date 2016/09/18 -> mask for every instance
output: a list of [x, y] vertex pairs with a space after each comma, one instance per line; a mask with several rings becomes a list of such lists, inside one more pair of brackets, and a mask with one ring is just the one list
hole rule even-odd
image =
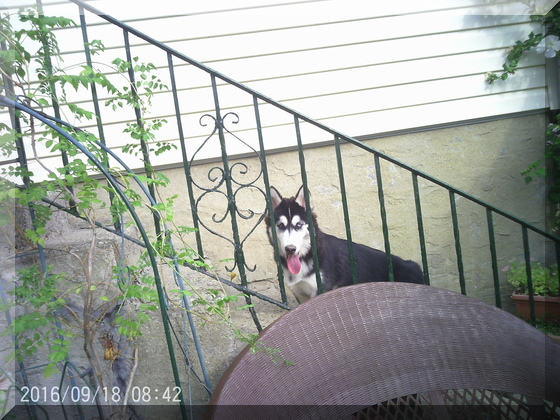
[[[119, 403], [122, 399], [120, 387], [98, 387], [94, 389], [87, 386], [69, 386], [60, 388], [56, 386], [52, 387], [38, 387], [36, 386], [30, 387], [25, 386], [21, 388], [22, 396], [20, 401], [23, 403], [67, 403], [105, 403]], [[136, 403], [149, 403], [153, 404], [162, 403], [179, 403], [182, 390], [177, 386], [160, 389], [148, 387], [134, 386], [129, 391], [129, 402]]]

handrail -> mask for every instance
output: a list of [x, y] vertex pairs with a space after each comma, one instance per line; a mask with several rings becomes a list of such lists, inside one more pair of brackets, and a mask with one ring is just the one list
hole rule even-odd
[[[267, 96], [199, 62], [102, 12], [81, 0], [69, 0], [79, 6], [82, 14], [84, 9], [96, 14], [108, 22], [122, 28], [125, 33], [125, 41], [132, 34], [167, 53], [173, 87], [177, 118], [180, 122], [173, 68], [172, 56], [205, 72], [211, 76], [217, 116], [220, 112], [216, 88], [216, 78], [245, 92], [252, 96], [261, 150], [261, 166], [266, 169], [266, 162], [264, 158], [266, 152], [263, 144], [258, 105], [259, 100], [269, 104], [278, 109], [292, 115], [298, 144], [302, 182], [306, 186], [305, 160], [302, 150], [303, 144], [299, 128], [300, 122], [305, 122], [332, 135], [337, 153], [338, 172], [342, 191], [345, 187], [340, 151], [341, 140], [374, 155], [376, 175], [379, 184], [378, 195], [380, 207], [385, 248], [388, 256], [390, 252], [389, 229], [384, 201], [380, 165], [380, 158], [411, 173], [412, 179], [425, 284], [430, 284], [430, 278], [423, 223], [418, 178], [424, 179], [448, 191], [449, 199], [461, 293], [466, 294], [466, 286], [459, 223], [455, 198], [461, 197], [485, 209], [486, 214], [496, 306], [501, 307], [500, 287], [493, 219], [493, 214], [499, 215], [521, 226], [523, 237], [523, 250], [527, 269], [531, 307], [531, 321], [535, 323], [533, 289], [530, 266], [530, 252], [527, 234], [529, 230], [555, 243], [556, 261], [560, 266], [560, 238], [524, 220], [494, 206], [472, 195], [363, 143], [274, 100]], [[237, 229], [236, 222], [232, 219], [232, 228], [236, 246], [236, 263], [244, 264], [242, 245], [236, 236]], [[348, 211], [346, 200], [343, 195], [344, 215], [348, 240], [351, 239]], [[281, 267], [277, 261], [281, 292], [283, 304], [287, 303]], [[349, 248], [354, 280], [357, 280], [351, 242]], [[316, 255], [316, 244], [312, 238], [311, 245], [314, 254], [314, 264], [318, 269], [319, 265]], [[185, 163], [185, 170], [191, 195], [190, 177], [190, 170]], [[319, 268], [316, 273], [319, 293], [322, 289]], [[389, 276], [393, 278], [391, 257], [387, 261]], [[200, 254], [203, 256], [201, 238], [196, 236]], [[216, 129], [223, 133], [222, 121], [217, 121]], [[243, 288], [247, 286], [245, 275], [242, 272], [241, 280]], [[263, 178], [268, 192], [269, 186], [268, 175]], [[308, 192], [304, 190], [308, 209], [310, 208]], [[260, 327], [255, 313], [251, 312], [259, 331]], [[231, 214], [234, 219], [235, 203], [231, 203]], [[221, 156], [225, 167], [227, 167], [227, 157]], [[181, 124], [179, 123], [180, 137], [183, 138]], [[278, 262], [278, 251], [275, 244], [275, 254]], [[268, 203], [270, 198], [266, 192]]]
[[479, 199], [453, 186], [384, 153], [362, 142], [335, 129], [321, 123], [316, 120], [280, 103], [269, 97], [209, 67], [166, 45], [97, 9], [81, 0], [69, 0], [72, 2], [143, 40], [164, 51], [220, 79], [225, 82], [242, 90], [256, 98], [292, 115], [296, 118], [323, 130], [335, 137], [357, 146], [370, 153], [377, 155], [383, 159], [450, 191], [505, 217], [520, 224], [549, 239], [557, 241], [559, 238], [533, 225], [528, 222]]

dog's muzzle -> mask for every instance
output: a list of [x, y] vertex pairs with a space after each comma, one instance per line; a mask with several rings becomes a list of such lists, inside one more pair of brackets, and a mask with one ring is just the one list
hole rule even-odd
[[289, 245], [285, 246], [285, 251], [288, 257], [294, 254], [296, 250], [296, 246], [292, 245]]

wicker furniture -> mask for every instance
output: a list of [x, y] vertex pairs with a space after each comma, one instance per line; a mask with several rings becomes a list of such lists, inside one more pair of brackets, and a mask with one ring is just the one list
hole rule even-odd
[[241, 352], [223, 376], [214, 392], [206, 413], [207, 419], [260, 419], [429, 418], [560, 418], [560, 344], [511, 314], [466, 296], [432, 287], [400, 283], [368, 283], [338, 289], [319, 296], [287, 313], [262, 332], [260, 339], [264, 346], [281, 351], [279, 357], [295, 364], [289, 366], [262, 352], [253, 355], [248, 348]]

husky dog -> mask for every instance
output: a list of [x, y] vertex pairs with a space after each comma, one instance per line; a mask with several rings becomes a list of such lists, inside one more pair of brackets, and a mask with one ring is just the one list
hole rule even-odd
[[[273, 244], [272, 228], [276, 230], [279, 251], [284, 273], [284, 279], [300, 304], [317, 295], [318, 291], [314, 267], [310, 236], [303, 186], [297, 191], [296, 198], [283, 198], [273, 186], [270, 191], [274, 213], [265, 218], [269, 240]], [[325, 233], [319, 229], [315, 213], [312, 218], [323, 292], [353, 284], [347, 241]], [[360, 244], [353, 243], [354, 258], [356, 263], [357, 278], [359, 283], [365, 282], [388, 281], [387, 261], [385, 252]], [[417, 263], [392, 255], [393, 272], [395, 281], [423, 284], [423, 272]]]

